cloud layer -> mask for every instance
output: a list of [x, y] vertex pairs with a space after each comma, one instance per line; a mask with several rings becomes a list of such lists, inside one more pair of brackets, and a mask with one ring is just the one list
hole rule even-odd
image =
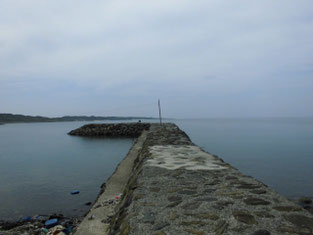
[[123, 115], [158, 115], [153, 104], [161, 97], [165, 115], [171, 117], [239, 117], [262, 116], [313, 116], [312, 104], [313, 98], [313, 4], [310, 0], [296, 1], [286, 0], [268, 1], [243, 1], [197, 0], [149, 1], [137, 0], [126, 2], [121, 0], [91, 1], [71, 0], [67, 1], [3, 0], [0, 5], [0, 112], [7, 112], [48, 115], [52, 116], [70, 114]]

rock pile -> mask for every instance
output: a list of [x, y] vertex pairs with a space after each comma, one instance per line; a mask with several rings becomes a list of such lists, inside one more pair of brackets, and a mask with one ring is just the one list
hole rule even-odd
[[[80, 219], [76, 218], [68, 218], [61, 215], [57, 215], [55, 214], [50, 216], [45, 216], [39, 215], [31, 217], [25, 217], [24, 219], [17, 221], [0, 221], [0, 235], [49, 235], [53, 234], [66, 235], [72, 234], [76, 230], [77, 226], [80, 222]], [[46, 222], [53, 219], [57, 222], [52, 226], [47, 226]]]
[[132, 137], [132, 138], [140, 136], [143, 130], [147, 130], [150, 128], [150, 124], [146, 123], [120, 123], [116, 124], [91, 124], [85, 125], [80, 128], [73, 130], [68, 133], [69, 135], [80, 136], [95, 136], [116, 137]]

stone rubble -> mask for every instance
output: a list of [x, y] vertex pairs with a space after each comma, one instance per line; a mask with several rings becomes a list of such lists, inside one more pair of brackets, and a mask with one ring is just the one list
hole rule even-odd
[[149, 123], [119, 123], [117, 124], [91, 124], [85, 125], [80, 128], [73, 130], [68, 133], [69, 135], [82, 136], [91, 136], [116, 137], [129, 137], [134, 138], [140, 136], [143, 131], [149, 129], [150, 125]]
[[[49, 216], [38, 216], [30, 217], [27, 221], [23, 220], [17, 221], [0, 221], [0, 235], [55, 235], [57, 234], [62, 235], [66, 235], [73, 234], [77, 227], [80, 222], [80, 218], [68, 218], [61, 215], [53, 215]], [[49, 229], [45, 227], [45, 223], [48, 219], [58, 218], [58, 224], [50, 228]]]

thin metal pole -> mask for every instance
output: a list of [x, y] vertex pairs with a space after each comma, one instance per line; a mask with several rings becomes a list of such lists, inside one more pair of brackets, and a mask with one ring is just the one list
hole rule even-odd
[[162, 125], [162, 121], [161, 110], [160, 99], [158, 99], [158, 103], [159, 113], [160, 125]]

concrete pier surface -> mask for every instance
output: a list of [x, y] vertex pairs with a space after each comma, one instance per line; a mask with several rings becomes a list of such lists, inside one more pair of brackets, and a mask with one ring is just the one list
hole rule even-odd
[[197, 235], [218, 234], [240, 235], [245, 234], [257, 235], [280, 234], [313, 234], [313, 215], [293, 202], [280, 195], [262, 183], [251, 177], [243, 174], [216, 156], [210, 154], [193, 144], [187, 135], [174, 124], [166, 124], [162, 126], [151, 123], [150, 130], [144, 130], [133, 147], [107, 183], [106, 188], [78, 228], [76, 234], [133, 234], [144, 235], [193, 234]]

